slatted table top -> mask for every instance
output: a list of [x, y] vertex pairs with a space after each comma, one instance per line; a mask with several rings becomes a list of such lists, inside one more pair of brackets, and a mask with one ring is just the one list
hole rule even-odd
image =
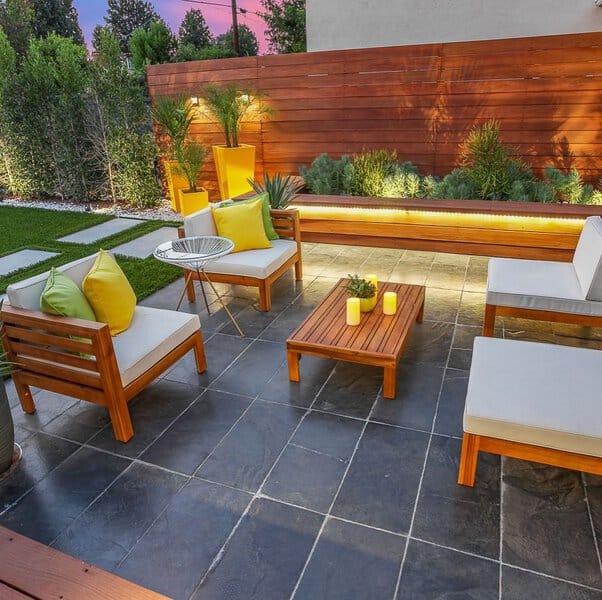
[[[289, 337], [287, 341], [287, 348], [291, 350], [309, 351], [316, 350], [323, 352], [329, 348], [338, 355], [347, 353], [358, 358], [363, 357], [379, 357], [397, 360], [402, 352], [405, 340], [423, 304], [425, 291], [424, 286], [403, 284], [392, 282], [378, 282], [378, 303], [371, 313], [362, 313], [361, 321], [358, 326], [347, 326], [346, 321], [346, 300], [349, 296], [344, 287], [350, 280], [343, 277], [334, 287], [324, 299]], [[386, 291], [397, 292], [397, 311], [395, 315], [384, 315], [382, 308], [382, 296]]]

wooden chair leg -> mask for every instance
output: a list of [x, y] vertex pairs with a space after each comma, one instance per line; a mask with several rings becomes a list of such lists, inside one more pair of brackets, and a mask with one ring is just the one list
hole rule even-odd
[[[191, 276], [186, 284], [186, 290], [187, 298], [189, 302], [196, 302], [196, 295], [194, 285], [195, 275]], [[185, 283], [190, 272], [185, 270], [184, 275]]]
[[271, 308], [271, 284], [264, 280], [265, 281], [261, 281], [259, 288], [260, 300], [260, 310], [263, 312], [268, 312]]
[[200, 330], [195, 341], [194, 352], [197, 371], [199, 373], [203, 373], [207, 370], [206, 358], [204, 348], [203, 339]]
[[109, 401], [107, 406], [114, 434], [115, 439], [121, 442], [128, 442], [133, 436], [134, 432], [128, 405], [126, 399], [122, 396], [115, 394]]
[[483, 325], [483, 336], [490, 337], [494, 336], [495, 325], [496, 311], [496, 305], [486, 304]]
[[474, 434], [464, 433], [463, 437], [458, 476], [458, 484], [473, 487], [475, 480], [479, 448], [479, 436]]
[[303, 275], [302, 262], [300, 258], [295, 264], [294, 266], [295, 272], [295, 278], [298, 282], [299, 281], [303, 279]]
[[35, 413], [36, 409], [32, 394], [29, 386], [20, 381], [18, 373], [13, 374], [13, 380], [20, 402], [23, 411], [28, 414], [32, 414]]

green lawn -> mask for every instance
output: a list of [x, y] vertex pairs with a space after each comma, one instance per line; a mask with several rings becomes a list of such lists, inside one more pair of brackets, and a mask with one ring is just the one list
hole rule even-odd
[[[58, 211], [24, 207], [0, 206], [0, 257], [25, 248], [58, 252], [58, 256], [0, 278], [0, 293], [4, 293], [9, 284], [48, 270], [52, 266], [58, 266], [94, 253], [101, 247], [108, 250], [166, 225], [173, 226], [181, 224], [177, 222], [155, 221], [147, 221], [130, 229], [89, 245], [56, 242], [55, 239], [112, 219], [113, 217], [89, 213]], [[177, 268], [158, 261], [152, 257], [143, 260], [116, 256], [117, 260], [122, 267], [136, 293], [139, 300], [151, 294], [181, 276], [181, 270]]]

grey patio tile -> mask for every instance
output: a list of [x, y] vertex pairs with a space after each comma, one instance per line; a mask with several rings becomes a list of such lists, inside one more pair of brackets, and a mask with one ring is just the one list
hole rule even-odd
[[143, 451], [202, 393], [203, 389], [178, 383], [164, 379], [160, 379], [144, 390], [129, 405], [135, 435], [126, 443], [115, 440], [111, 424], [106, 426], [88, 442], [90, 445], [128, 457], [135, 458]]
[[16, 271], [36, 264], [58, 255], [58, 253], [38, 250], [24, 249], [13, 253], [0, 257], [0, 276], [4, 276]]
[[458, 323], [467, 325], [482, 326], [485, 303], [485, 294], [483, 293], [465, 291], [462, 293], [462, 297], [458, 317]]
[[269, 342], [261, 340], [256, 340], [218, 377], [209, 384], [211, 388], [242, 395], [254, 396], [261, 392], [267, 380], [275, 373], [286, 358], [286, 354], [284, 344]]
[[105, 238], [127, 230], [145, 222], [139, 219], [121, 218], [116, 218], [106, 222], [57, 239], [60, 242], [64, 242], [82, 244], [91, 244]]
[[404, 537], [329, 518], [322, 533], [295, 595], [296, 600], [314, 600], [318, 598], [327, 598], [331, 600], [344, 600], [368, 598], [391, 598], [394, 593], [405, 542]]
[[463, 433], [463, 416], [468, 383], [468, 371], [452, 369], [447, 369], [445, 375], [444, 382], [442, 387], [434, 430], [437, 433], [451, 436], [462, 437]]
[[428, 434], [377, 424], [368, 424], [333, 507], [332, 514], [349, 520], [403, 534], [408, 532], [417, 491], [428, 442]]
[[469, 370], [471, 365], [472, 359], [472, 350], [468, 349], [452, 348], [450, 352], [448, 363], [448, 367], [450, 368], [462, 370]]
[[[22, 442], [23, 456], [17, 468], [11, 475], [0, 480], [0, 514], [7, 509], [18, 499], [79, 448], [76, 444], [40, 433], [35, 433]], [[12, 511], [5, 515], [4, 519], [12, 519]], [[0, 521], [4, 522], [1, 517]]]
[[[383, 369], [375, 367], [344, 362], [338, 362], [332, 375], [318, 395], [312, 407], [319, 410], [359, 418], [366, 418], [375, 402], [383, 379]], [[304, 358], [301, 362], [302, 366]]]
[[376, 421], [424, 430], [430, 432], [444, 372], [443, 368], [432, 365], [402, 362], [398, 367], [397, 384], [397, 395], [395, 399], [384, 399], [381, 394], [369, 419]]
[[210, 572], [190, 599], [195, 600], [226, 597], [230, 600], [255, 600], [282, 599], [290, 597], [318, 533], [323, 517], [310, 512], [264, 499], [256, 499], [224, 549], [221, 559]]
[[413, 362], [421, 362], [433, 364], [442, 367], [446, 365], [454, 331], [454, 325], [450, 323], [424, 321], [423, 323], [414, 325], [411, 332], [401, 359], [402, 361]]
[[602, 596], [602, 589], [595, 590], [572, 584], [515, 568], [504, 566], [502, 572], [502, 600], [532, 600], [536, 598], [545, 598], [545, 600], [599, 600]]
[[452, 290], [461, 290], [463, 289], [466, 272], [466, 267], [438, 262], [433, 263], [426, 279], [426, 285], [430, 287], [447, 289]]
[[484, 600], [498, 600], [499, 565], [495, 562], [414, 540], [410, 540], [407, 554], [402, 572], [399, 590], [396, 600], [431, 600], [435, 598], [450, 598]]
[[602, 476], [598, 476], [590, 474], [585, 474], [584, 476], [588, 500], [591, 512], [594, 529], [598, 544], [598, 548], [602, 548]]
[[185, 478], [148, 465], [134, 463], [84, 512], [51, 544], [58, 549], [107, 570], [114, 570], [127, 555], [145, 531], [149, 528], [178, 491], [186, 482]]
[[77, 400], [73, 398], [45, 390], [40, 390], [35, 394], [34, 399], [36, 410], [34, 414], [26, 414], [18, 403], [12, 410], [14, 424], [33, 432], [41, 430], [52, 421], [62, 414], [68, 409], [77, 404]]
[[412, 536], [441, 545], [495, 559], [499, 558], [500, 516], [500, 458], [483, 452], [479, 456], [476, 482], [473, 488], [457, 485], [457, 477], [461, 442], [453, 438], [436, 436], [432, 439], [417, 506]]
[[426, 290], [425, 301], [425, 309], [424, 316], [425, 320], [455, 323], [460, 303], [461, 294], [461, 290], [451, 290], [428, 287]]
[[11, 529], [48, 545], [70, 525], [106, 487], [129, 466], [130, 462], [126, 459], [99, 452], [88, 448], [81, 448], [56, 468], [46, 477], [9, 512], [2, 517], [0, 522]]
[[262, 489], [262, 494], [320, 512], [327, 512], [337, 490], [362, 428], [361, 422], [337, 416], [311, 412], [304, 420], [279, 459]]
[[195, 480], [191, 480], [177, 493], [157, 520], [138, 542], [127, 557], [115, 571], [120, 576], [173, 598], [188, 599], [193, 592], [252, 498], [249, 494], [212, 483]]
[[152, 255], [157, 246], [166, 241], [172, 241], [178, 238], [177, 228], [165, 226], [144, 235], [140, 237], [120, 245], [111, 250], [115, 254], [135, 258], [145, 259]]
[[502, 556], [505, 563], [602, 589], [602, 579], [580, 473], [512, 459], [503, 459], [503, 514], [504, 530]]
[[42, 431], [63, 437], [81, 443], [85, 443], [111, 422], [106, 407], [85, 401], [78, 401], [63, 412], [43, 427]]
[[251, 403], [250, 398], [208, 390], [196, 401], [163, 433], [158, 437], [140, 457], [140, 459], [175, 471], [192, 475], [200, 465], [214, 449]]
[[247, 491], [256, 492], [304, 414], [301, 410], [277, 404], [256, 401], [226, 436], [197, 472], [196, 476]]

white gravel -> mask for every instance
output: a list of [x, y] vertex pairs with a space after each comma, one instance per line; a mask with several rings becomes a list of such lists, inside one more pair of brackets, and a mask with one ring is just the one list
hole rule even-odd
[[[117, 205], [98, 203], [92, 203], [90, 207], [93, 213], [135, 218], [149, 220], [181, 221], [182, 217], [180, 213], [173, 211], [169, 200], [163, 199], [160, 204], [153, 208], [138, 208], [126, 205]], [[0, 205], [12, 206], [31, 207], [53, 210], [66, 211], [86, 212], [88, 204], [84, 203], [53, 201], [39, 201], [15, 199], [5, 199]]]

